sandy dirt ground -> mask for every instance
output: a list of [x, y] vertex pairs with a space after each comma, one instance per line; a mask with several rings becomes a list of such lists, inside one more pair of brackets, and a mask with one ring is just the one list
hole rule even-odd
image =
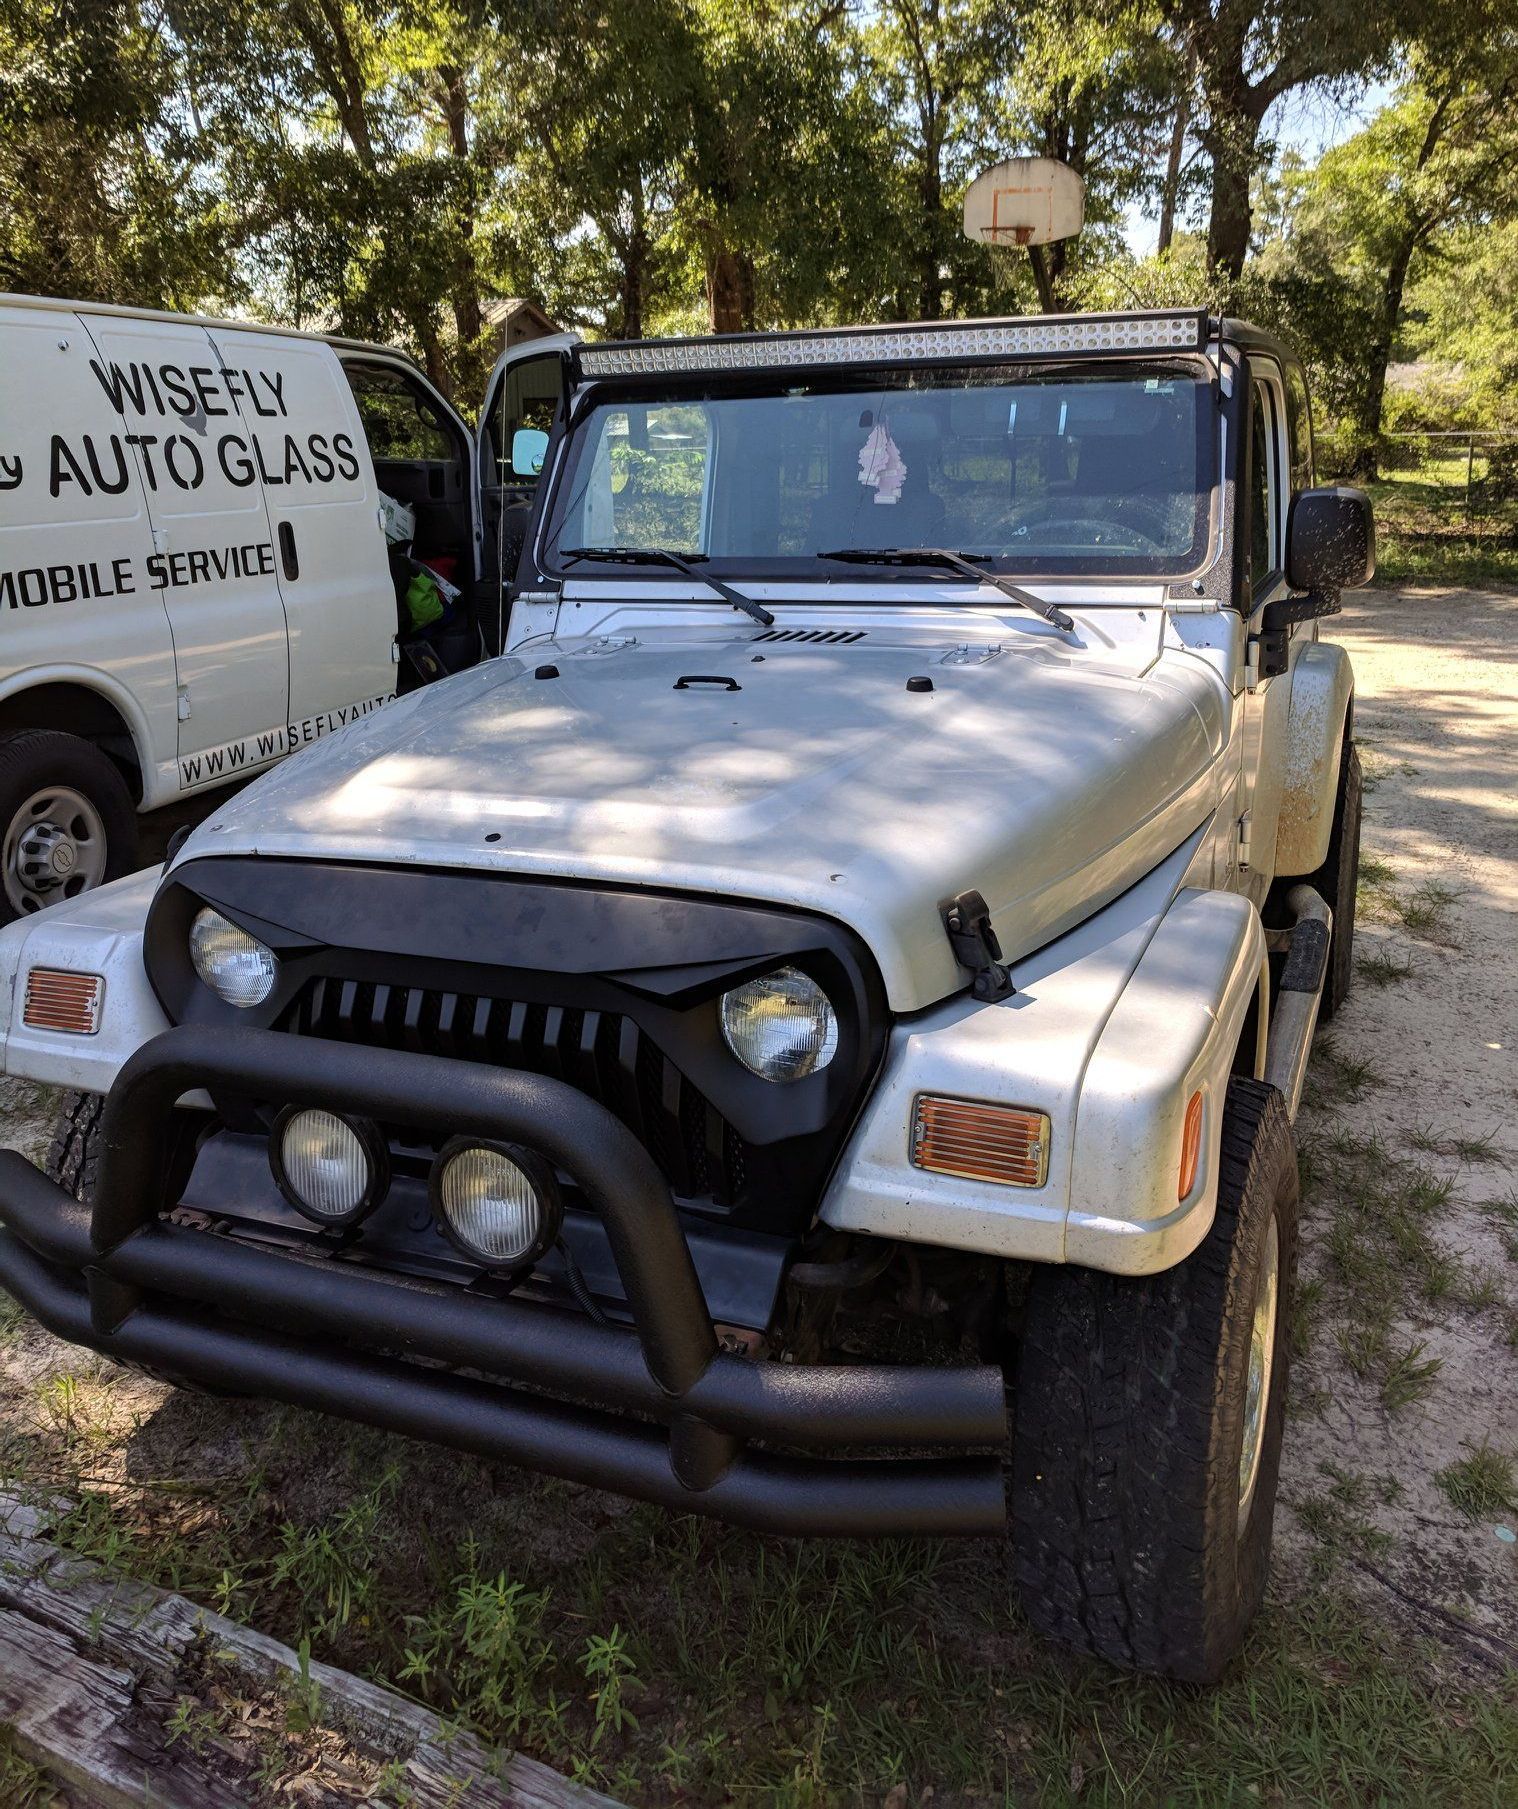
[[[1433, 1637], [1480, 1669], [1518, 1661], [1518, 1548], [1513, 1507], [1471, 1517], [1458, 1510], [1436, 1478], [1481, 1450], [1518, 1457], [1518, 818], [1518, 595], [1412, 588], [1361, 594], [1325, 630], [1350, 648], [1357, 679], [1356, 732], [1366, 773], [1358, 984], [1331, 1029], [1327, 1059], [1316, 1059], [1298, 1137], [1305, 1149], [1304, 1277], [1325, 1292], [1308, 1314], [1307, 1352], [1298, 1360], [1283, 1466], [1282, 1497], [1302, 1512], [1284, 1514], [1276, 1561], [1284, 1581], [1307, 1570], [1322, 1526], [1349, 1523], [1349, 1561], [1391, 1617]], [[1338, 1298], [1342, 1174], [1375, 1176], [1403, 1161], [1453, 1188], [1429, 1213], [1435, 1251], [1449, 1259], [1432, 1291], [1412, 1276], [1385, 1352], [1414, 1351], [1413, 1368], [1437, 1362], [1418, 1401], [1396, 1408], [1383, 1399], [1388, 1355], [1355, 1374], [1352, 1303]], [[1334, 1160], [1345, 1140], [1369, 1162]], [[1376, 969], [1399, 976], [1376, 986]]]
[[[1363, 1596], [1378, 1617], [1436, 1644], [1456, 1670], [1493, 1680], [1518, 1659], [1518, 1543], [1518, 1507], [1464, 1514], [1438, 1477], [1481, 1451], [1518, 1460], [1518, 595], [1413, 588], [1360, 594], [1328, 629], [1351, 648], [1358, 679], [1357, 731], [1368, 780], [1363, 845], [1370, 870], [1357, 942], [1358, 956], [1393, 977], [1378, 986], [1363, 977], [1315, 1060], [1299, 1131], [1308, 1179], [1304, 1210], [1304, 1297], [1284, 1466], [1274, 1588], [1292, 1595], [1331, 1574]], [[1396, 1270], [1396, 1309], [1368, 1351], [1355, 1290], [1355, 1260], [1377, 1236], [1376, 1204], [1352, 1213], [1347, 1192], [1367, 1176], [1398, 1175], [1424, 1187], [1429, 1243]], [[38, 1160], [45, 1149], [52, 1104], [42, 1089], [0, 1080], [0, 1135]], [[30, 1389], [79, 1358], [34, 1326], [13, 1332], [0, 1359], [12, 1386]], [[152, 1414], [164, 1391], [136, 1376], [119, 1391], [114, 1410], [129, 1421]], [[1395, 1374], [1411, 1371], [1410, 1400], [1395, 1398]]]

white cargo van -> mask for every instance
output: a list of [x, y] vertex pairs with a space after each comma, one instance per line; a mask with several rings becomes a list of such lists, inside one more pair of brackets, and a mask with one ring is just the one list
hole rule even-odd
[[135, 814], [253, 773], [417, 684], [469, 664], [500, 645], [503, 573], [512, 571], [543, 448], [563, 391], [564, 336], [515, 345], [497, 363], [477, 435], [408, 358], [378, 345], [185, 316], [9, 295], [0, 310], [0, 922], [29, 913], [130, 870], [135, 863]]

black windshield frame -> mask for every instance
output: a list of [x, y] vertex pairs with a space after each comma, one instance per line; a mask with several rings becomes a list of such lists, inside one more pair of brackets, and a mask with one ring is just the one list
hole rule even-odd
[[[1077, 379], [1110, 381], [1183, 380], [1196, 385], [1195, 504], [1190, 545], [1183, 553], [1152, 556], [1132, 551], [1053, 556], [1036, 553], [1000, 554], [986, 561], [992, 570], [1018, 581], [1186, 579], [1208, 568], [1214, 556], [1218, 524], [1216, 498], [1220, 483], [1220, 411], [1216, 369], [1203, 354], [1186, 353], [1072, 360], [950, 360], [908, 365], [846, 366], [609, 378], [587, 384], [577, 395], [565, 427], [563, 452], [552, 460], [553, 479], [543, 498], [532, 549], [541, 576], [555, 581], [585, 575], [558, 553], [567, 521], [566, 508], [575, 506], [592, 437], [584, 428], [596, 410], [621, 405], [677, 405], [750, 398], [781, 398], [801, 392], [871, 395], [885, 389], [901, 394], [954, 388], [961, 377], [968, 387]], [[861, 582], [863, 568], [827, 560], [810, 553], [781, 555], [705, 553], [703, 568], [723, 577], [784, 583]], [[874, 586], [924, 582], [923, 572], [872, 567], [869, 580]], [[607, 564], [602, 575], [654, 584], [662, 582], [655, 569]]]

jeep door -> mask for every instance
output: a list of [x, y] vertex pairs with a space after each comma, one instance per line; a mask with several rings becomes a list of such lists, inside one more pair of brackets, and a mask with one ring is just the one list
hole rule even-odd
[[477, 443], [485, 589], [492, 589], [498, 605], [496, 622], [485, 626], [493, 650], [498, 651], [504, 626], [505, 594], [514, 577], [531, 520], [549, 435], [567, 407], [570, 358], [579, 335], [563, 334], [524, 343], [505, 352], [492, 372], [481, 411]]
[[[1272, 360], [1252, 359], [1250, 363], [1245, 516], [1250, 604], [1249, 677], [1244, 706], [1243, 803], [1248, 833], [1249, 864], [1246, 891], [1261, 904], [1274, 873], [1274, 851], [1281, 804], [1291, 691], [1291, 668], [1272, 673], [1259, 638], [1264, 606], [1289, 591], [1285, 576], [1285, 531], [1290, 499], [1290, 452], [1287, 431], [1286, 395], [1281, 370]], [[1294, 630], [1288, 640], [1288, 662], [1294, 662], [1304, 638]]]

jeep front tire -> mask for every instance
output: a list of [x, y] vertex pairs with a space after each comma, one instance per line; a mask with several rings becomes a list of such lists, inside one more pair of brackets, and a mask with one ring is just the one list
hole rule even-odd
[[1015, 1412], [1009, 1502], [1016, 1577], [1026, 1611], [1037, 1628], [1118, 1664], [1197, 1683], [1215, 1680], [1235, 1653], [1262, 1599], [1267, 1576], [1285, 1404], [1289, 1308], [1296, 1257], [1298, 1182], [1293, 1132], [1279, 1091], [1253, 1079], [1235, 1078], [1229, 1085], [1223, 1123], [1219, 1196], [1212, 1229], [1192, 1257], [1169, 1271], [1138, 1280], [1071, 1268], [1040, 1268], [1030, 1281], [1012, 1394]]

